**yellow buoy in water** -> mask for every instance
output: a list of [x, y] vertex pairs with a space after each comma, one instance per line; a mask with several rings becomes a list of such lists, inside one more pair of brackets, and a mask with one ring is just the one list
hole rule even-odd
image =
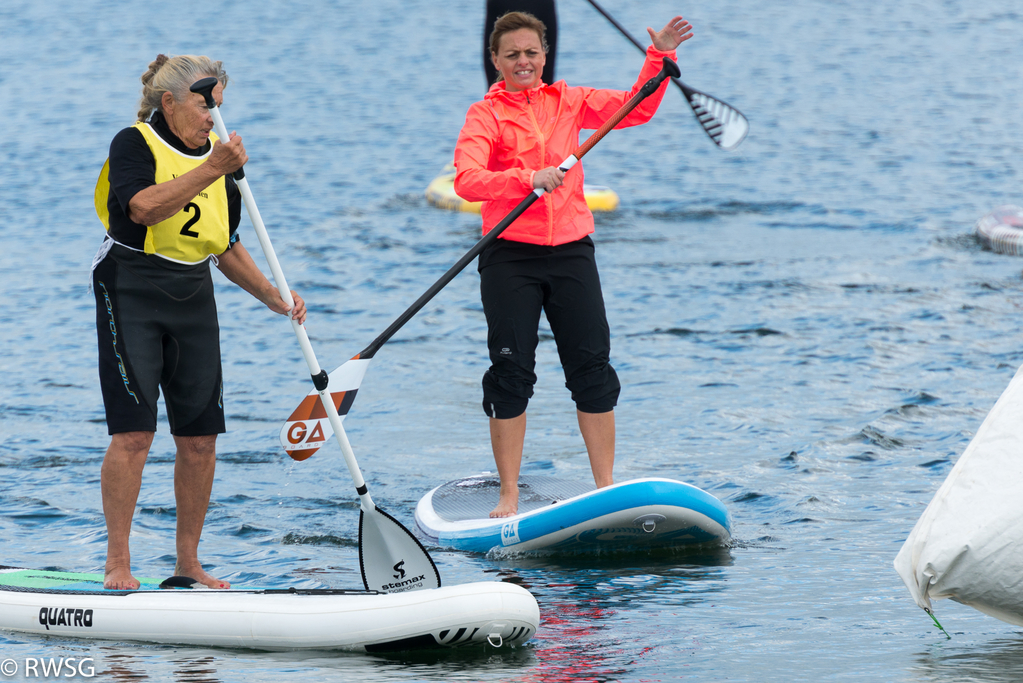
[[[458, 196], [453, 189], [454, 178], [456, 171], [453, 165], [449, 164], [444, 169], [427, 187], [425, 193], [426, 199], [430, 204], [439, 208], [464, 212], [481, 213], [481, 203], [467, 201]], [[584, 185], [584, 195], [591, 212], [608, 212], [616, 210], [619, 204], [619, 197], [612, 189], [603, 186]]]

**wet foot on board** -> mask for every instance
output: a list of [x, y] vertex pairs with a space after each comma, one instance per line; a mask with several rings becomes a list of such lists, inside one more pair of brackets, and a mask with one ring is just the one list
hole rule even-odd
[[517, 497], [514, 499], [506, 499], [502, 496], [499, 500], [498, 505], [489, 514], [489, 518], [503, 518], [513, 516], [517, 514]]
[[133, 577], [129, 569], [114, 569], [105, 572], [104, 579], [104, 588], [111, 590], [137, 590], [140, 586], [140, 582]]
[[175, 575], [180, 576], [186, 576], [203, 585], [211, 589], [228, 589], [231, 587], [229, 582], [216, 578], [204, 571], [201, 567], [176, 565], [175, 570]]

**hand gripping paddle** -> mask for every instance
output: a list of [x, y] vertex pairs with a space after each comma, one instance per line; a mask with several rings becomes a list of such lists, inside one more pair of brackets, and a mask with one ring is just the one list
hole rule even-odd
[[[359, 555], [362, 576], [366, 589], [383, 592], [400, 592], [439, 587], [441, 582], [436, 566], [423, 546], [404, 526], [373, 503], [336, 409], [327, 390], [329, 377], [319, 366], [304, 326], [291, 318], [292, 326], [297, 336], [325, 415], [336, 436], [360, 498]], [[242, 168], [233, 174], [282, 299], [293, 307], [294, 302]], [[229, 141], [229, 134], [212, 94], [218, 80], [210, 76], [194, 83], [189, 90], [202, 96], [214, 120], [215, 130], [221, 141]]]
[[[503, 231], [545, 193], [544, 188], [537, 188], [520, 202], [509, 214], [479, 241], [368, 346], [356, 356], [330, 373], [330, 381], [334, 391], [332, 405], [342, 416], [348, 413], [371, 359], [379, 349], [386, 342], [469, 263], [494, 242]], [[295, 410], [282, 428], [280, 435], [281, 444], [294, 460], [303, 460], [311, 456], [330, 438], [333, 422], [323, 409], [328, 403], [319, 399], [322, 394], [310, 392]], [[661, 71], [642, 86], [640, 90], [563, 162], [558, 168], [567, 172], [598, 142], [617, 125], [641, 102], [656, 91], [666, 78], [680, 75], [678, 67], [670, 58], [663, 58]]]

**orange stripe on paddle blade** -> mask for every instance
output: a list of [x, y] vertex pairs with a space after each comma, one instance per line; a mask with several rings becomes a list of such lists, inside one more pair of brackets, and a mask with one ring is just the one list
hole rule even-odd
[[[286, 421], [290, 422], [319, 419], [328, 417], [318, 394], [313, 393], [306, 396]], [[336, 409], [340, 409], [342, 403], [347, 392], [342, 391], [330, 394]]]
[[299, 461], [303, 461], [307, 459], [313, 455], [319, 448], [310, 449], [298, 451], [291, 451], [287, 454], [294, 460]]

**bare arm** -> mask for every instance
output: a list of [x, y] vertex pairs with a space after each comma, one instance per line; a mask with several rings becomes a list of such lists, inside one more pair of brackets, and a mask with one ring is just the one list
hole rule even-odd
[[219, 141], [215, 143], [209, 158], [198, 167], [168, 182], [155, 184], [135, 194], [129, 202], [129, 219], [138, 224], [150, 226], [155, 225], [169, 218], [180, 211], [200, 192], [219, 178], [240, 168], [248, 159], [240, 136], [231, 133], [229, 143], [223, 144]]
[[252, 295], [276, 313], [289, 314], [301, 324], [304, 324], [307, 313], [304, 301], [293, 289], [290, 293], [295, 303], [294, 310], [285, 303], [277, 289], [264, 275], [255, 264], [251, 256], [242, 243], [238, 242], [218, 257], [220, 271], [231, 281]]

